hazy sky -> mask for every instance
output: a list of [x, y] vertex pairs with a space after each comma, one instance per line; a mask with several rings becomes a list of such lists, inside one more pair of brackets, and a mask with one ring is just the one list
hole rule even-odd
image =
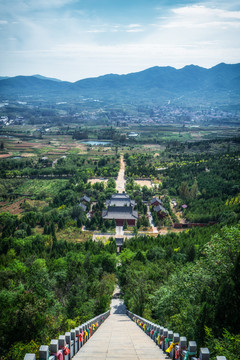
[[0, 0], [0, 75], [8, 76], [40, 74], [45, 76], [56, 77], [64, 80], [75, 81], [83, 78], [97, 76], [109, 73], [116, 73], [120, 74], [139, 71], [154, 66], [172, 66], [179, 68], [189, 64], [194, 64], [206, 67], [211, 67], [221, 62], [232, 63], [240, 63], [240, 0], [230, 0], [197, 1], [163, 0]]

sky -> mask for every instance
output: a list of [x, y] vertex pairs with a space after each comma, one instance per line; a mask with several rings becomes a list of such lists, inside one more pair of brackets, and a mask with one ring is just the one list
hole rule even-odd
[[0, 76], [28, 75], [39, 74], [45, 76], [73, 82], [88, 77], [94, 77], [110, 73], [123, 74], [140, 71], [153, 66], [171, 66], [178, 68], [193, 64], [209, 68], [221, 62], [230, 63], [240, 63], [240, 0], [214, 0], [204, 1], [185, 0], [44, 0], [0, 0]]

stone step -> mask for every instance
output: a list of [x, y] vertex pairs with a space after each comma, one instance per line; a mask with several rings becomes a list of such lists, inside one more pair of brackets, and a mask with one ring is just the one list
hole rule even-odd
[[133, 322], [124, 314], [111, 314], [109, 317], [101, 326], [97, 331], [72, 359], [77, 360], [153, 360], [158, 360], [169, 359], [155, 343]]

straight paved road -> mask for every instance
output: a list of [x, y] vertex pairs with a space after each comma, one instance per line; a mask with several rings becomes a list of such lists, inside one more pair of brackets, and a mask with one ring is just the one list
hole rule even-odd
[[120, 168], [116, 182], [116, 189], [119, 193], [123, 193], [125, 190], [125, 165], [123, 157], [123, 155], [121, 155], [120, 158]]
[[[90, 339], [80, 350], [73, 359], [76, 360], [153, 360], [161, 360], [166, 359], [166, 356], [152, 340], [133, 322], [125, 314], [125, 305], [118, 299], [113, 299], [111, 309], [111, 314], [108, 318]], [[117, 297], [116, 293], [114, 297]]]

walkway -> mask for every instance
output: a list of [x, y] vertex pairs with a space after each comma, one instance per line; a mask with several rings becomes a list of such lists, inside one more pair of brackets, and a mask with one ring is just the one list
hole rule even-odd
[[162, 360], [166, 358], [166, 356], [152, 340], [132, 321], [125, 314], [125, 307], [121, 300], [118, 299], [118, 292], [114, 293], [111, 308], [111, 314], [108, 318], [84, 346], [80, 350], [73, 359], [76, 360], [153, 360]]
[[116, 191], [120, 193], [125, 192], [125, 163], [123, 159], [123, 155], [121, 155], [120, 160], [120, 168], [116, 182]]
[[116, 226], [116, 228], [115, 232], [116, 236], [123, 236], [124, 234], [123, 226]]
[[154, 233], [158, 233], [158, 230], [156, 226], [155, 228], [155, 226], [152, 215], [150, 209], [149, 205], [147, 205], [147, 215], [149, 219], [150, 226], [152, 227], [152, 232]]

